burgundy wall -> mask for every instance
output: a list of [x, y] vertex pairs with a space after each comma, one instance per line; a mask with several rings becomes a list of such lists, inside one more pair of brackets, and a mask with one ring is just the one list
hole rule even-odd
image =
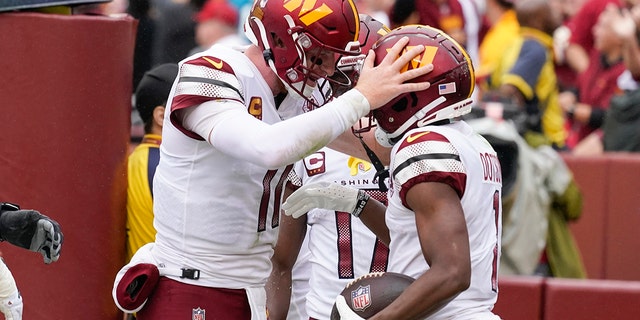
[[129, 139], [133, 50], [137, 21], [128, 16], [117, 18], [90, 16], [72, 16], [32, 13], [2, 13], [0, 17], [0, 122], [0, 201], [14, 201], [24, 208], [34, 208], [54, 218], [61, 224], [65, 239], [60, 261], [45, 266], [40, 255], [0, 242], [0, 249], [16, 280], [24, 297], [24, 319], [120, 319], [121, 315], [115, 306], [110, 295], [114, 275], [125, 261], [126, 163]]

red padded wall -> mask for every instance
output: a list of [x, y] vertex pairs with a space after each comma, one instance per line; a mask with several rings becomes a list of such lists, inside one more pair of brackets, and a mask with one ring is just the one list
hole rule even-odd
[[503, 319], [524, 320], [542, 320], [544, 286], [545, 278], [534, 276], [501, 276], [499, 279], [499, 291], [498, 300], [494, 307], [493, 312], [498, 315]]
[[640, 157], [636, 154], [620, 154], [610, 154], [609, 179], [609, 190], [607, 218], [605, 261], [606, 279], [640, 281], [640, 175]]
[[591, 320], [614, 319], [637, 319], [640, 312], [640, 282], [632, 281], [600, 280], [584, 280], [550, 278], [546, 280], [544, 320]]
[[606, 237], [605, 233], [608, 197], [608, 157], [591, 157], [587, 158], [564, 155], [564, 159], [573, 173], [575, 180], [583, 195], [583, 211], [581, 217], [576, 221], [571, 223], [570, 227], [580, 251], [589, 279], [605, 279], [605, 251]]
[[15, 277], [24, 299], [24, 319], [118, 319], [122, 318], [110, 297], [114, 274], [124, 262], [126, 195], [126, 161], [129, 135], [133, 52], [137, 22], [130, 17], [69, 16], [33, 13], [0, 13], [0, 68], [1, 72], [0, 103], [2, 114], [0, 141], [0, 201], [13, 201], [25, 208], [35, 208], [59, 221], [65, 236], [61, 259], [52, 265], [44, 265], [40, 255], [0, 242], [0, 248]]

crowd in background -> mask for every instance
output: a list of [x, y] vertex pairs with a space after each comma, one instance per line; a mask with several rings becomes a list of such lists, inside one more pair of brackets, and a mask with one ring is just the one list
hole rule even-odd
[[[640, 70], [637, 54], [636, 24], [640, 22], [640, 7], [635, 0], [556, 0], [534, 1], [516, 11], [517, 0], [355, 0], [360, 13], [368, 14], [392, 28], [409, 24], [425, 24], [441, 29], [465, 47], [476, 68], [478, 86], [473, 94], [479, 109], [483, 109], [487, 102], [501, 102], [506, 107], [515, 105], [526, 117], [523, 130], [543, 133], [540, 137], [557, 150], [582, 155], [600, 154], [604, 151], [640, 151], [640, 136], [634, 128], [633, 119], [617, 114], [621, 108], [633, 116], [634, 112], [616, 104], [635, 103], [633, 92], [636, 88]], [[139, 20], [134, 65], [133, 89], [138, 83], [145, 71], [164, 63], [175, 63], [218, 42], [236, 45], [249, 43], [243, 31], [243, 23], [253, 2], [249, 0], [114, 0], [89, 6], [93, 11], [78, 6], [74, 13], [129, 14]], [[633, 21], [631, 32], [624, 27]]]

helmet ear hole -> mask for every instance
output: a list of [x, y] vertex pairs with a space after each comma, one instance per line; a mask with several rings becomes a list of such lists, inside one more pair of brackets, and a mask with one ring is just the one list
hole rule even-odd
[[277, 34], [272, 32], [273, 33], [270, 33], [272, 39], [272, 43], [273, 43], [275, 47], [280, 48], [286, 48], [286, 46], [283, 40]]
[[396, 112], [402, 112], [407, 109], [408, 105], [408, 99], [406, 95], [404, 96], [403, 96], [394, 103], [391, 107], [392, 110]]

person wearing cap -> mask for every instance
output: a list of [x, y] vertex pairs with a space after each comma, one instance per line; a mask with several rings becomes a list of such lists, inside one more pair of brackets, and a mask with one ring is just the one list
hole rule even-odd
[[198, 46], [191, 51], [191, 55], [205, 50], [217, 43], [233, 46], [241, 46], [249, 44], [246, 39], [238, 33], [238, 10], [226, 0], [207, 0], [200, 11], [196, 14], [195, 19], [197, 23], [195, 29], [195, 39]]
[[146, 72], [137, 87], [135, 93], [135, 107], [144, 124], [144, 135], [140, 144], [133, 150], [128, 159], [127, 217], [127, 261], [129, 261], [135, 252], [143, 245], [154, 240], [156, 231], [153, 226], [153, 197], [152, 186], [155, 169], [159, 161], [159, 148], [161, 141], [162, 125], [167, 98], [178, 72], [178, 66], [174, 63], [166, 63], [158, 66]]

